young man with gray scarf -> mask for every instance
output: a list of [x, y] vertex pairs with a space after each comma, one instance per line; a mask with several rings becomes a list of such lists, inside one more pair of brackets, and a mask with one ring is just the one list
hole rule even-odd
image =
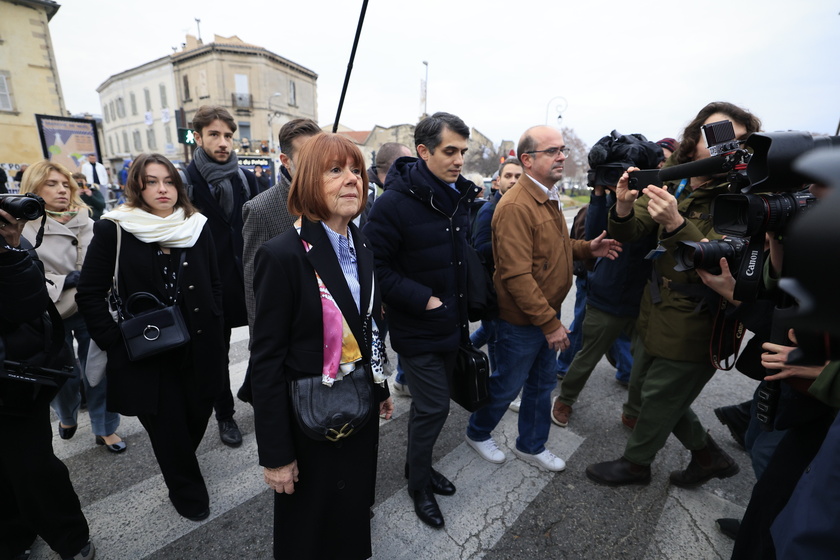
[[[239, 168], [237, 156], [233, 149], [233, 135], [238, 127], [228, 111], [220, 106], [201, 106], [192, 121], [197, 148], [187, 169], [188, 191], [193, 204], [207, 217], [217, 251], [220, 276], [222, 283], [224, 323], [226, 347], [229, 352], [231, 329], [247, 324], [243, 267], [242, 206], [259, 192], [255, 174]], [[226, 385], [222, 389], [214, 405], [222, 442], [234, 448], [242, 443], [241, 433], [234, 419], [234, 403], [230, 385], [228, 372]]]

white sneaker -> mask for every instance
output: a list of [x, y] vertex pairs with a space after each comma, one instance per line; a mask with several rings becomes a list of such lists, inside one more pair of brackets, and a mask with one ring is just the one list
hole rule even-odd
[[465, 441], [484, 459], [490, 462], [499, 464], [505, 462], [506, 458], [504, 453], [498, 448], [495, 442], [492, 438], [484, 441], [478, 442], [471, 439], [465, 435]]
[[510, 403], [509, 408], [511, 410], [518, 413], [520, 409], [521, 403], [521, 397], [517, 397], [515, 400]]
[[391, 381], [391, 390], [392, 394], [396, 396], [411, 397], [410, 389], [409, 389], [408, 385], [396, 382], [397, 381]]
[[514, 447], [513, 451], [515, 455], [524, 461], [549, 471], [553, 471], [557, 472], [565, 470], [566, 466], [564, 461], [546, 449], [542, 452], [538, 454], [529, 454], [521, 451]]

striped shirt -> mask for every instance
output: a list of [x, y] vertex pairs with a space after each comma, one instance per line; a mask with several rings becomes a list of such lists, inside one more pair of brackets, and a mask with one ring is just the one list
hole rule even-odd
[[333, 247], [344, 275], [346, 282], [355, 302], [357, 308], [361, 316], [360, 301], [360, 285], [358, 277], [357, 257], [351, 234], [348, 227], [347, 236], [343, 236], [335, 232], [322, 222], [324, 228]]

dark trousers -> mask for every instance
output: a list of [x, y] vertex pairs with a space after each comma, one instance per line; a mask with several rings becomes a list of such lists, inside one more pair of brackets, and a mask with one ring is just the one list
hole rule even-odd
[[802, 474], [817, 454], [833, 421], [833, 414], [827, 414], [804, 424], [788, 429], [778, 445], [761, 477], [754, 487], [751, 498], [741, 522], [731, 559], [736, 560], [746, 559], [771, 560], [776, 558], [774, 545], [770, 531], [772, 523], [788, 502]]
[[225, 326], [224, 331], [225, 348], [224, 367], [224, 376], [225, 382], [214, 403], [215, 415], [217, 421], [223, 421], [232, 419], [235, 413], [233, 396], [230, 386], [229, 358], [230, 342], [232, 331], [231, 327]]
[[410, 474], [408, 487], [411, 491], [425, 488], [429, 483], [430, 472], [434, 445], [444, 425], [449, 413], [450, 399], [449, 385], [457, 358], [457, 350], [449, 352], [431, 353], [414, 356], [399, 356], [412, 394], [408, 428], [407, 462], [410, 468]]
[[70, 557], [79, 552], [89, 540], [89, 528], [65, 465], [54, 455], [48, 402], [36, 403], [35, 415], [26, 417], [0, 415], [0, 506], [0, 560], [13, 557], [28, 548], [38, 534], [61, 557]]
[[137, 416], [148, 434], [165, 482], [169, 490], [169, 497], [179, 514], [189, 517], [198, 515], [209, 507], [209, 496], [195, 453], [204, 435], [212, 409], [212, 399], [198, 397], [178, 376], [162, 376], [160, 378], [160, 394], [157, 414], [146, 414]]

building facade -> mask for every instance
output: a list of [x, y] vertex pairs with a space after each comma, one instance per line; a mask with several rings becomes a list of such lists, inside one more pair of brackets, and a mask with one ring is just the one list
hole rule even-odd
[[49, 29], [49, 22], [59, 9], [59, 4], [49, 0], [0, 0], [0, 106], [0, 163], [10, 178], [16, 173], [21, 163], [31, 163], [44, 158], [34, 115], [41, 114], [68, 116], [63, 95]]
[[193, 114], [203, 105], [219, 105], [228, 109], [236, 121], [235, 147], [240, 154], [269, 154], [276, 144], [276, 135], [282, 125], [293, 118], [306, 117], [317, 120], [317, 74], [264, 48], [246, 43], [235, 36], [227, 38], [216, 35], [212, 43], [205, 44], [189, 34], [180, 51], [113, 76], [97, 88], [103, 108], [104, 146], [106, 157], [114, 169], [121, 167], [121, 162], [130, 159], [143, 152], [157, 151], [174, 160], [189, 161], [191, 153], [178, 143], [177, 128], [190, 128]]

